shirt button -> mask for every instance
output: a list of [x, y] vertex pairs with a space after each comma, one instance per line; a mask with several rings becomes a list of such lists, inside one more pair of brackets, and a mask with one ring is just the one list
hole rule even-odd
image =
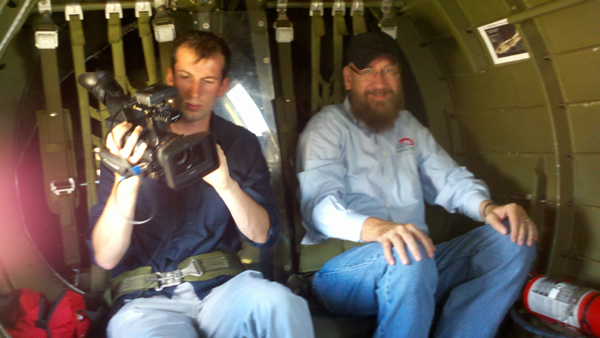
[[390, 204], [386, 204], [386, 207], [389, 208], [390, 206]]
[[383, 155], [387, 155], [387, 152], [383, 152]]

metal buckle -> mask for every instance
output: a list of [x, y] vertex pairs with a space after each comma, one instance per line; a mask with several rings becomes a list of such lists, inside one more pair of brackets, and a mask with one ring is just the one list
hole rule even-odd
[[43, 14], [45, 12], [53, 13], [52, 12], [52, 5], [50, 0], [42, 0], [38, 2], [38, 10], [40, 14]]
[[81, 5], [78, 3], [68, 3], [65, 7], [65, 18], [67, 21], [71, 21], [70, 20], [71, 15], [78, 15], [79, 19], [83, 21], [83, 11]]
[[39, 30], [35, 32], [35, 46], [39, 49], [56, 49], [58, 45], [58, 32], [56, 31]]
[[391, 36], [395, 40], [397, 36], [397, 27], [394, 18], [395, 16], [392, 11], [393, 7], [393, 0], [382, 0], [381, 9], [383, 13], [383, 16], [379, 24], [381, 31]]
[[323, 2], [319, 0], [320, 1], [315, 1], [311, 2], [309, 13], [311, 17], [313, 14], [316, 10], [317, 13], [318, 11], [320, 16], [323, 16], [324, 8]]
[[117, 1], [111, 0], [113, 1], [108, 1], [106, 2], [105, 11], [105, 15], [106, 19], [110, 19], [110, 15], [113, 14], [118, 14], [121, 19], [123, 18], [123, 14], [122, 7], [119, 1]]
[[361, 0], [353, 0], [352, 2], [351, 13], [352, 17], [355, 13], [360, 13], [361, 16], [364, 16], [364, 2]]
[[150, 17], [151, 15], [152, 17], [152, 12], [151, 5], [150, 1], [137, 0], [135, 6], [135, 15], [138, 19], [140, 17], [140, 13], [143, 12], [148, 12]]
[[294, 34], [293, 25], [289, 20], [286, 14], [288, 4], [288, 0], [278, 0], [277, 5], [277, 10], [279, 14], [278, 18], [274, 25], [276, 33], [275, 38], [278, 43], [289, 43], [293, 41]]
[[156, 13], [155, 18], [152, 23], [154, 31], [155, 40], [160, 43], [174, 41], [176, 34], [174, 22], [172, 18], [168, 15], [165, 7], [161, 6], [156, 9]]
[[64, 193], [67, 194], [71, 194], [75, 189], [75, 182], [73, 178], [69, 178], [68, 181], [58, 182], [57, 182], [53, 180], [50, 184], [50, 191], [59, 196]]
[[166, 287], [176, 286], [182, 283], [184, 277], [189, 276], [202, 276], [204, 272], [200, 263], [200, 262], [195, 259], [191, 259], [187, 266], [185, 268], [179, 269], [169, 272], [158, 272], [156, 273], [158, 277], [157, 280], [159, 284], [155, 289], [156, 291], [160, 291]]
[[342, 0], [334, 0], [333, 6], [332, 9], [332, 16], [336, 16], [336, 13], [342, 13], [342, 15], [345, 15], [346, 9], [346, 5], [344, 1]]

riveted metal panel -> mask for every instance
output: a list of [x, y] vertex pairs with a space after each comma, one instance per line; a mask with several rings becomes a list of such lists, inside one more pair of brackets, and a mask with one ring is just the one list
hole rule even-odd
[[569, 54], [557, 57], [553, 60], [555, 65], [557, 74], [559, 78], [564, 95], [567, 102], [579, 102], [600, 99], [600, 47], [597, 50], [573, 54]]
[[591, 286], [596, 288], [600, 279], [600, 262], [589, 261], [584, 258], [574, 259], [567, 257], [566, 260], [566, 267], [562, 275], [567, 279], [574, 279], [578, 281], [578, 283], [587, 282]]
[[551, 2], [556, 0], [524, 0], [523, 2], [528, 8], [540, 5], [546, 3]]
[[536, 106], [545, 104], [544, 96], [534, 69], [533, 64], [529, 61], [523, 61], [503, 66], [490, 68], [484, 73], [450, 78], [451, 87], [454, 94], [457, 114], [479, 112], [499, 108]]
[[[600, 152], [600, 102], [595, 103], [589, 103], [579, 104], [568, 108], [567, 112], [572, 135], [572, 146], [573, 152]], [[600, 190], [600, 186], [597, 187]], [[600, 196], [600, 191], [598, 193]]]
[[[573, 154], [574, 172], [574, 203], [579, 204], [592, 205], [600, 208], [600, 156], [597, 154]], [[594, 222], [600, 232], [600, 217]]]
[[507, 16], [509, 13], [509, 9], [504, 0], [487, 0], [483, 7], [481, 0], [457, 0], [456, 2], [463, 12], [465, 16], [471, 24], [479, 24], [487, 21], [491, 21], [503, 16]]
[[451, 33], [449, 28], [444, 21], [438, 7], [431, 3], [418, 0], [411, 3], [407, 2], [410, 7], [403, 14], [407, 15], [415, 25], [420, 32], [424, 39], [428, 39], [440, 36], [447, 35]]
[[542, 35], [547, 44], [550, 53], [557, 53], [600, 44], [600, 1], [588, 1], [583, 3], [541, 16], [536, 20]]
[[455, 0], [431, 0], [438, 6], [443, 14], [442, 19], [446, 21], [463, 54], [472, 72], [483, 72], [489, 65], [485, 49], [480, 42], [477, 37], [470, 29], [470, 23], [467, 19]]
[[555, 200], [556, 181], [553, 166], [555, 161], [553, 154], [518, 154], [496, 153], [469, 153], [462, 156], [468, 169], [474, 173], [476, 177], [485, 181], [489, 187], [493, 197], [500, 196], [517, 200], [524, 200], [527, 196], [533, 192], [535, 178], [536, 178], [535, 168], [541, 157], [545, 163], [544, 167], [547, 180], [547, 200], [551, 201]]
[[461, 132], [466, 151], [526, 152], [545, 152], [551, 154], [553, 150], [553, 140], [550, 121], [545, 106], [514, 109], [501, 109], [482, 113], [465, 115], [460, 116]]
[[428, 127], [440, 145], [446, 150], [451, 151], [451, 143], [449, 130], [445, 116], [448, 112], [453, 110], [453, 104], [448, 85], [445, 81], [440, 80], [441, 75], [441, 71], [432, 51], [428, 48], [422, 48], [418, 45], [421, 38], [417, 30], [409, 19], [405, 16], [400, 16], [396, 19], [399, 31], [403, 34], [399, 34], [397, 40], [417, 81], [423, 99], [428, 120]]
[[445, 77], [452, 76], [458, 74], [460, 75], [465, 74], [471, 74], [472, 71], [460, 47], [455, 39], [451, 38], [437, 40], [429, 45], [433, 51]]
[[580, 257], [598, 260], [600, 264], [600, 246], [597, 244], [600, 243], [600, 228], [597, 221], [600, 217], [600, 208], [596, 207], [580, 206], [574, 206], [575, 222], [573, 238], [573, 244], [568, 252]]

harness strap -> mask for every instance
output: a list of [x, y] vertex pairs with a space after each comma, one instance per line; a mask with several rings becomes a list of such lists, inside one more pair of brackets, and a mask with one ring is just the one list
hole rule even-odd
[[234, 276], [246, 270], [237, 255], [219, 251], [189, 257], [180, 263], [177, 270], [169, 272], [153, 272], [150, 266], [141, 267], [131, 271], [126, 272], [110, 280], [109, 287], [106, 291], [105, 298], [108, 304], [112, 305], [116, 299], [123, 295], [133, 292], [149, 290], [153, 288], [160, 290], [165, 287], [176, 286], [183, 282], [206, 281], [221, 276], [227, 275]]
[[76, 189], [76, 169], [72, 138], [72, 130], [69, 111], [62, 108], [59, 73], [57, 59], [56, 44], [49, 44], [47, 37], [58, 32], [58, 28], [52, 21], [47, 11], [43, 16], [36, 32], [39, 39], [36, 43], [40, 54], [42, 69], [42, 75], [46, 109], [36, 112], [41, 152], [47, 202], [52, 212], [59, 215], [63, 243], [71, 243], [63, 246], [63, 252], [65, 265], [73, 267], [77, 266], [81, 263], [78, 242], [78, 237], [74, 211], [78, 200], [78, 193]]
[[333, 20], [333, 73], [332, 77], [333, 87], [333, 103], [336, 104], [343, 103], [345, 94], [344, 91], [344, 85], [342, 73], [343, 65], [343, 40], [345, 35], [348, 35], [345, 19], [345, 11], [346, 13], [345, 5], [343, 1], [336, 0], [334, 3], [334, 9], [332, 10]]
[[[122, 34], [121, 19], [118, 13], [108, 13], [108, 40], [111, 45], [114, 72], [115, 74], [115, 79], [125, 91], [131, 93], [131, 91], [128, 85], [128, 81], [125, 68], [125, 61], [123, 45]], [[107, 2], [107, 8], [109, 5]]]
[[148, 79], [147, 85], [151, 85], [158, 82], [156, 62], [155, 54], [154, 49], [154, 44], [150, 22], [150, 18], [151, 12], [144, 11], [139, 13], [138, 23], [139, 27], [139, 35], [141, 39], [142, 43]]
[[327, 97], [322, 94], [320, 89], [321, 87], [322, 79], [320, 70], [321, 66], [321, 39], [325, 34], [325, 28], [323, 16], [323, 3], [315, 3], [315, 7], [320, 10], [314, 11], [311, 8], [311, 55], [312, 53], [311, 62], [311, 115], [316, 114], [323, 105], [323, 98], [328, 99], [328, 95]]
[[362, 0], [353, 0], [352, 4], [351, 11], [353, 30], [353, 35], [355, 35], [367, 32], [366, 23], [364, 17], [364, 4]]
[[[96, 204], [97, 200], [97, 194], [95, 181], [96, 179], [96, 167], [92, 149], [93, 149], [90, 112], [89, 97], [88, 91], [78, 83], [76, 83], [81, 122], [81, 129], [83, 148], [83, 153], [85, 164], [85, 175], [87, 184], [86, 188], [88, 212], [90, 211], [92, 206]], [[82, 25], [82, 21], [79, 15], [69, 15], [69, 25], [75, 75], [76, 78], [86, 71], [84, 45], [85, 47], [85, 39]], [[78, 6], [81, 10], [80, 4], [70, 4], [67, 6]]]

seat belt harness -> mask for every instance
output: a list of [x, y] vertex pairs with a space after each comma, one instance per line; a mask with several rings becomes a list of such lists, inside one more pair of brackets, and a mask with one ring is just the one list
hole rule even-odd
[[166, 272], [153, 272], [150, 266], [141, 267], [131, 271], [126, 272], [110, 280], [109, 287], [105, 293], [105, 299], [109, 305], [112, 305], [116, 299], [123, 295], [133, 292], [153, 289], [160, 291], [168, 287], [176, 286], [184, 282], [206, 281], [224, 275], [234, 276], [244, 271], [245, 269], [238, 256], [220, 251], [191, 256], [180, 263], [177, 270]]

